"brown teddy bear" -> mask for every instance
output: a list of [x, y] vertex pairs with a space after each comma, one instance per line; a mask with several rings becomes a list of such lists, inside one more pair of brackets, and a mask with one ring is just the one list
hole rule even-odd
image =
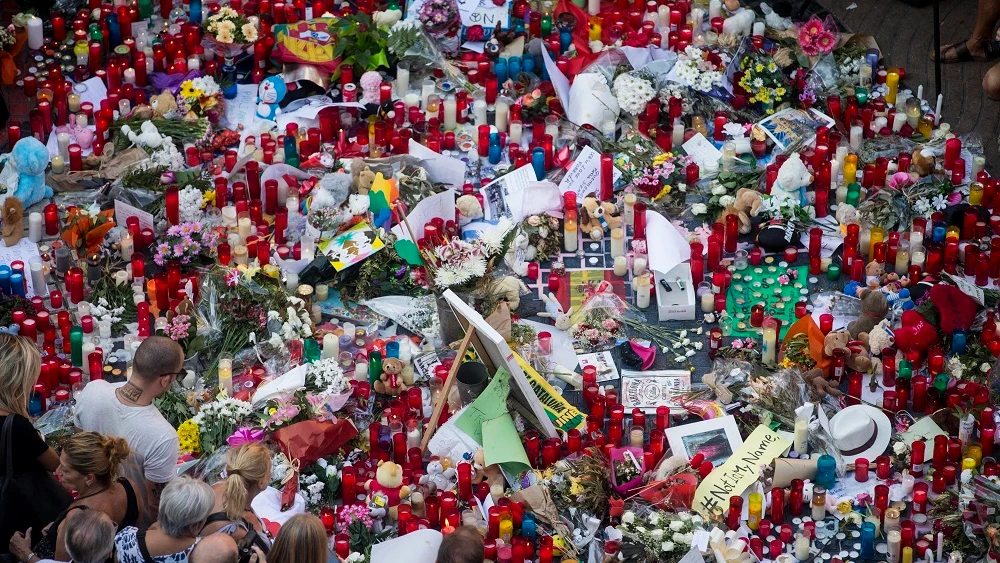
[[411, 492], [410, 488], [403, 484], [403, 470], [402, 466], [391, 461], [379, 462], [375, 479], [369, 479], [365, 484], [365, 489], [369, 492], [368, 499], [370, 508], [379, 509], [384, 509], [391, 520], [395, 521], [398, 516], [398, 506], [407, 500]]
[[385, 358], [382, 364], [382, 372], [378, 380], [374, 384], [374, 388], [377, 393], [394, 396], [399, 396], [407, 390], [408, 386], [404, 383], [402, 374], [406, 367], [406, 363], [396, 358]]
[[861, 300], [861, 313], [857, 319], [849, 323], [847, 329], [850, 333], [853, 339], [857, 339], [861, 333], [870, 333], [874, 327], [884, 319], [888, 315], [889, 309], [887, 297], [883, 292], [870, 289], [861, 290], [859, 297]]
[[361, 158], [356, 158], [351, 160], [351, 173], [353, 186], [357, 193], [363, 195], [367, 195], [375, 180], [376, 175]]
[[850, 370], [857, 371], [864, 373], [869, 373], [872, 367], [872, 363], [871, 359], [868, 355], [865, 343], [852, 338], [851, 334], [846, 330], [832, 331], [825, 336], [824, 343], [824, 354], [828, 357], [833, 357], [836, 350], [841, 349], [846, 351], [845, 367]]
[[617, 215], [618, 211], [616, 204], [608, 202], [602, 202], [593, 197], [588, 197], [583, 200], [581, 208], [580, 224], [593, 240], [601, 240], [606, 233], [613, 229], [619, 228], [622, 224], [622, 217]]
[[164, 89], [160, 94], [152, 97], [150, 101], [150, 106], [152, 109], [153, 117], [162, 119], [169, 113], [174, 110], [179, 109], [174, 95], [168, 90]]
[[496, 499], [503, 495], [504, 485], [504, 477], [498, 465], [491, 465], [487, 466], [485, 462], [485, 451], [479, 448], [473, 455], [473, 467], [475, 472], [473, 476], [473, 483], [477, 484], [483, 481], [488, 483]]
[[3, 200], [1, 222], [2, 220], [2, 237], [5, 244], [9, 247], [16, 245], [24, 235], [24, 227], [23, 223], [24, 207], [22, 201], [16, 197], [10, 196]]
[[762, 204], [762, 198], [759, 192], [755, 190], [745, 188], [741, 188], [736, 193], [734, 203], [728, 206], [721, 212], [717, 222], [725, 223], [726, 216], [733, 214], [739, 218], [739, 232], [743, 234], [749, 233], [752, 227], [752, 217], [756, 216]]
[[843, 395], [836, 382], [825, 378], [821, 368], [815, 368], [802, 375], [813, 395], [816, 399], [820, 399], [824, 398], [828, 395], [835, 397]]
[[934, 157], [930, 151], [925, 151], [921, 146], [912, 151], [911, 160], [912, 169], [921, 177], [926, 176], [934, 171], [935, 161]]

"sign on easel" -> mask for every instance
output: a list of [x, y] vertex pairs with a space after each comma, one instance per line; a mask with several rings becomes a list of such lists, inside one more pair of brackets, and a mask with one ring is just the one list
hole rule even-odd
[[496, 373], [497, 369], [502, 367], [510, 373], [512, 383], [510, 393], [521, 406], [534, 417], [534, 422], [546, 437], [558, 437], [558, 433], [524, 373], [504, 338], [476, 311], [449, 289], [443, 295], [462, 326], [467, 331], [474, 328], [475, 333], [472, 337], [470, 345], [476, 350], [478, 358], [484, 363], [491, 373]]

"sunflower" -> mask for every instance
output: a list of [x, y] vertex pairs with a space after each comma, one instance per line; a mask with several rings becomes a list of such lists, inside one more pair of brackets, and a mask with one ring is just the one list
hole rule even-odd
[[198, 96], [198, 90], [195, 89], [191, 80], [187, 80], [181, 84], [181, 95], [186, 98], [194, 98]]

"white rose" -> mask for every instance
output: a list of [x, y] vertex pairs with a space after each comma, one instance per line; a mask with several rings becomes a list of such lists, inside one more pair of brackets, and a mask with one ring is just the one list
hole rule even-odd
[[683, 541], [684, 535], [679, 532], [675, 532], [672, 536], [671, 539], [675, 542], [679, 543], [683, 543]]
[[719, 196], [727, 194], [728, 192], [727, 188], [721, 185], [717, 185], [712, 188], [712, 195], [719, 195]]
[[695, 215], [703, 215], [707, 213], [708, 209], [706, 204], [701, 203], [697, 203], [692, 206], [692, 213]]
[[990, 364], [986, 362], [985, 362], [980, 365], [980, 371], [984, 373], [988, 372], [990, 369]]
[[651, 538], [655, 541], [662, 541], [663, 536], [663, 532], [664, 533], [662, 529], [654, 529], [650, 534]]
[[735, 204], [735, 196], [729, 195], [725, 195], [720, 197], [719, 204], [723, 206], [729, 206]]
[[623, 524], [632, 524], [635, 519], [635, 515], [632, 511], [628, 511], [623, 514], [621, 519]]
[[902, 441], [896, 441], [893, 446], [893, 450], [896, 455], [903, 455], [906, 450], [906, 444]]
[[671, 522], [669, 526], [672, 531], [679, 531], [683, 526], [683, 522], [679, 520], [675, 520]]
[[674, 546], [673, 542], [667, 541], [662, 543], [661, 547], [662, 551], [666, 552], [670, 552], [674, 550]]
[[659, 520], [659, 514], [655, 512], [652, 512], [649, 517], [648, 520], [651, 525], [655, 526], [658, 524]]

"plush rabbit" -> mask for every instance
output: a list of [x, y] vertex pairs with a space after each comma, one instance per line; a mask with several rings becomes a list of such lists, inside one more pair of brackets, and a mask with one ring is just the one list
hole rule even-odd
[[570, 319], [574, 309], [573, 307], [564, 312], [561, 305], [556, 298], [554, 293], [549, 293], [548, 295], [542, 294], [541, 298], [545, 304], [546, 311], [536, 314], [540, 317], [549, 318], [553, 318], [555, 327], [561, 330], [568, 330], [572, 324]]

